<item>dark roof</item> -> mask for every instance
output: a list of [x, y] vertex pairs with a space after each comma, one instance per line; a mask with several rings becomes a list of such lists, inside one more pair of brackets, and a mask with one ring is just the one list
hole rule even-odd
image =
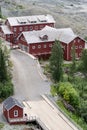
[[18, 101], [18, 100], [12, 97], [8, 97], [3, 103], [3, 106], [8, 110], [9, 110], [16, 105], [22, 108], [23, 108], [23, 105], [19, 102]]

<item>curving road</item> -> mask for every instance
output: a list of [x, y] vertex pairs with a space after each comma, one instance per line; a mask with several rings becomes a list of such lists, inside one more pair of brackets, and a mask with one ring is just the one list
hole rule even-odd
[[38, 65], [36, 60], [33, 59], [29, 56], [18, 50], [12, 50], [11, 53], [11, 59], [13, 63], [13, 82], [15, 89], [14, 88], [15, 92], [15, 97], [19, 99], [20, 100], [36, 100], [41, 98], [41, 96], [39, 96], [46, 93], [50, 93], [50, 83], [45, 81], [44, 80], [41, 75], [41, 70]]
[[13, 62], [14, 66], [13, 71], [13, 81], [15, 89], [15, 94], [14, 96], [19, 100], [21, 100], [25, 107], [24, 108], [25, 113], [27, 113], [27, 115], [31, 117], [31, 116], [35, 116], [39, 118], [45, 125], [48, 129], [49, 130], [78, 130], [61, 112], [54, 106], [53, 105], [45, 96], [40, 96], [46, 93], [50, 94], [50, 82], [47, 82], [43, 80], [43, 74], [42, 74], [40, 66], [38, 66], [38, 62], [22, 52], [17, 50], [12, 50], [11, 53], [11, 58]]

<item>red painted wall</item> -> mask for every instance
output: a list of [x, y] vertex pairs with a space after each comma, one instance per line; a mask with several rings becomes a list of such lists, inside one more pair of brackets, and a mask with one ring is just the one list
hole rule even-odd
[[85, 41], [82, 39], [78, 37], [76, 37], [73, 41], [68, 44], [69, 48], [68, 46], [68, 53], [69, 57], [68, 55], [69, 58], [66, 60], [71, 60], [72, 59], [71, 52], [73, 44], [75, 45], [75, 47], [76, 57], [79, 58], [81, 57], [82, 51], [85, 47]]
[[[9, 118], [22, 118], [23, 116], [23, 108], [20, 107], [16, 105], [11, 109], [9, 111]], [[18, 110], [18, 117], [14, 117], [14, 111], [17, 110]]]
[[[28, 45], [26, 41], [24, 40], [23, 42], [21, 39], [22, 36], [22, 39], [24, 39], [23, 35], [20, 37], [19, 42], [20, 43], [23, 45], [25, 45], [29, 46], [29, 51], [28, 52], [33, 55], [35, 56], [42, 57], [40, 56], [44, 57], [44, 54], [46, 57], [46, 54], [49, 59], [49, 55], [50, 57], [52, 47], [49, 47], [50, 44], [52, 44], [53, 46], [54, 42], [54, 41], [49, 42], [45, 41], [42, 43], [33, 43]], [[78, 54], [78, 58], [81, 57], [82, 50], [85, 48], [85, 41], [78, 37], [76, 38], [71, 42], [67, 44], [62, 42], [60, 42], [62, 45], [63, 50], [64, 60], [68, 60], [68, 61], [72, 59], [71, 54], [71, 49], [74, 42], [75, 46], [76, 48], [77, 46], [76, 53]], [[46, 48], [44, 48], [44, 45], [46, 45]], [[79, 47], [82, 46], [82, 48]], [[39, 46], [41, 47], [38, 47]]]
[[[48, 54], [51, 52], [51, 49], [54, 42], [42, 42], [44, 43], [39, 43], [35, 44], [37, 43], [29, 44], [29, 53], [32, 54], [40, 55], [44, 53], [45, 54], [49, 53]], [[35, 48], [35, 49], [32, 48], [36, 47]]]
[[7, 120], [8, 122], [8, 112], [4, 107], [3, 105], [3, 114]]

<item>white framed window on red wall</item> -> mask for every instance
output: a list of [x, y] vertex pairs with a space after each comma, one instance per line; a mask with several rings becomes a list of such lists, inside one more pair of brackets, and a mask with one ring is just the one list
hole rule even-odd
[[41, 45], [38, 45], [39, 50], [41, 47]]
[[18, 110], [14, 110], [14, 117], [17, 117], [18, 115]]
[[35, 49], [35, 46], [32, 46], [32, 49]]

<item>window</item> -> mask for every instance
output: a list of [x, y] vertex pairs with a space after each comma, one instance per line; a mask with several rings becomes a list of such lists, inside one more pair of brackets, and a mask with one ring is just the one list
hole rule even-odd
[[35, 46], [32, 46], [32, 49], [35, 49]]
[[35, 30], [38, 30], [38, 26], [35, 26]]
[[19, 31], [22, 31], [22, 27], [21, 28], [20, 26]]
[[26, 31], [28, 31], [28, 26], [25, 26], [24, 29]]
[[52, 47], [52, 44], [49, 44], [49, 47]]
[[18, 115], [18, 110], [15, 110], [14, 113], [14, 117], [17, 117]]
[[49, 25], [52, 27], [54, 27], [54, 25], [52, 24]]
[[78, 39], [78, 44], [80, 41], [80, 39]]
[[45, 26], [42, 25], [40, 25], [40, 29], [41, 29]]
[[38, 45], [39, 50], [41, 47], [41, 45]]
[[79, 56], [82, 56], [82, 53], [79, 53]]
[[21, 40], [24, 41], [25, 41], [24, 37], [21, 37]]
[[75, 49], [78, 49], [78, 46], [75, 46]]
[[15, 28], [14, 26], [14, 32], [18, 31], [17, 30], [16, 26]]
[[33, 30], [33, 26], [30, 26], [29, 29], [31, 32]]
[[80, 45], [79, 48], [82, 48], [82, 45]]
[[45, 43], [44, 48], [46, 48], [47, 47]]

